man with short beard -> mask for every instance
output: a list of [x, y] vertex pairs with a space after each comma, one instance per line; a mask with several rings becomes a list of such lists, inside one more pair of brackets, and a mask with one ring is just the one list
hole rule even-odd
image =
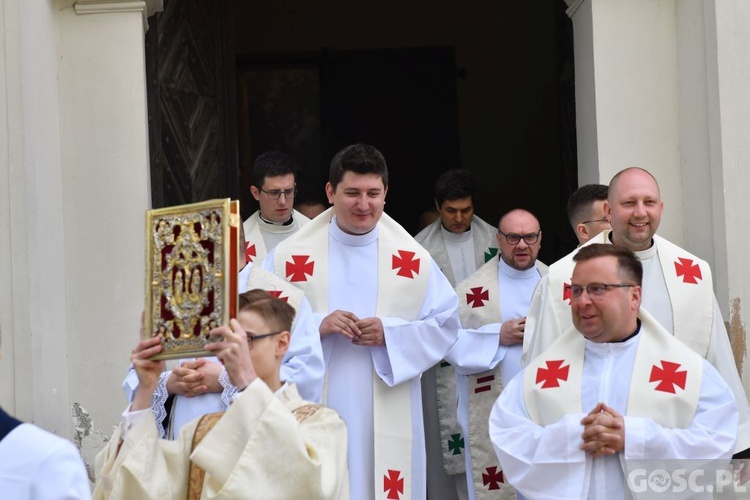
[[[604, 243], [622, 246], [634, 252], [643, 264], [643, 308], [657, 319], [664, 328], [712, 364], [723, 377], [733, 392], [739, 413], [739, 428], [735, 458], [750, 457], [750, 408], [738, 374], [727, 332], [714, 294], [710, 267], [706, 262], [656, 234], [664, 207], [657, 181], [647, 170], [632, 166], [616, 174], [610, 182], [606, 211], [612, 227], [612, 231], [604, 231], [586, 244]], [[572, 326], [570, 314], [570, 279], [573, 268], [573, 252], [550, 266], [549, 276], [539, 284], [533, 298], [527, 322], [527, 335], [524, 342], [524, 365], [528, 363], [545, 350], [559, 336]]]
[[515, 492], [508, 484], [486, 480], [487, 477], [500, 477], [502, 470], [489, 438], [488, 423], [491, 407], [504, 387], [521, 369], [520, 362], [526, 317], [534, 290], [541, 277], [547, 274], [547, 266], [537, 260], [542, 238], [539, 221], [532, 213], [522, 209], [515, 209], [505, 214], [500, 220], [496, 236], [500, 253], [459, 284], [456, 289], [459, 300], [459, 311], [462, 328], [459, 332], [459, 339], [445, 358], [456, 367], [458, 419], [466, 445], [465, 458], [469, 499], [515, 498]]

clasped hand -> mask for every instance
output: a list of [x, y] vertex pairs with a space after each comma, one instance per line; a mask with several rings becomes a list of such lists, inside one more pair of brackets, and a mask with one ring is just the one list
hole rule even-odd
[[320, 325], [319, 330], [321, 338], [331, 334], [339, 334], [350, 340], [353, 344], [363, 346], [380, 346], [385, 345], [384, 329], [381, 320], [376, 317], [372, 317], [360, 319], [352, 312], [340, 310], [336, 310], [324, 318]]
[[[221, 341], [207, 344], [204, 349], [212, 352], [224, 365], [231, 381], [241, 391], [257, 378], [250, 356], [246, 333], [236, 320], [232, 319], [229, 327], [223, 326], [211, 330], [210, 335], [223, 337]], [[133, 411], [150, 407], [151, 396], [164, 369], [164, 361], [153, 361], [148, 359], [162, 351], [161, 339], [157, 337], [141, 340], [131, 354], [131, 361], [138, 376], [139, 384], [132, 406]], [[215, 373], [218, 381], [219, 366], [201, 359], [185, 363], [174, 370], [170, 377], [175, 376], [175, 386], [193, 396], [208, 391], [212, 382], [206, 382], [207, 378], [212, 380]]]
[[580, 421], [584, 428], [582, 435], [583, 443], [579, 448], [593, 457], [613, 454], [624, 451], [625, 444], [624, 421], [623, 416], [604, 403], [598, 403], [592, 411]]

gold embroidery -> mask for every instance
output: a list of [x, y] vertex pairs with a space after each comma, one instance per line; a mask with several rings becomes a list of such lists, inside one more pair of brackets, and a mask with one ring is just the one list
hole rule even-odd
[[293, 412], [299, 424], [316, 413], [321, 407], [321, 405], [315, 404], [308, 404], [295, 408]]
[[[191, 454], [219, 420], [223, 416], [224, 412], [217, 412], [202, 416], [195, 430], [191, 447]], [[191, 461], [191, 465], [188, 480], [188, 485], [187, 500], [199, 500], [201, 496], [205, 474], [205, 470], [200, 467]]]

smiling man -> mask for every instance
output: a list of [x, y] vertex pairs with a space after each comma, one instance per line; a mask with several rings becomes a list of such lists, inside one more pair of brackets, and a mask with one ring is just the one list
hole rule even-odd
[[282, 152], [272, 151], [259, 155], [253, 163], [251, 193], [259, 205], [259, 210], [243, 222], [246, 240], [245, 257], [247, 262], [262, 261], [266, 254], [282, 241], [296, 232], [310, 220], [292, 208], [297, 193], [296, 180], [296, 164], [290, 156]]
[[318, 216], [293, 237], [281, 243], [265, 259], [263, 267], [286, 279], [304, 291], [318, 320], [326, 368], [325, 404], [338, 411], [347, 424], [349, 435], [349, 462], [351, 497], [359, 499], [396, 498], [424, 499], [426, 479], [420, 377], [423, 372], [443, 358], [456, 339], [458, 325], [456, 296], [450, 284], [424, 249], [399, 225], [383, 212], [388, 186], [388, 170], [383, 156], [375, 147], [356, 143], [341, 150], [333, 158], [326, 190], [332, 208]]
[[[710, 267], [706, 262], [656, 234], [659, 226], [664, 206], [657, 181], [644, 169], [632, 167], [619, 172], [611, 180], [605, 210], [612, 226], [612, 231], [604, 231], [587, 243], [606, 243], [622, 246], [634, 252], [643, 264], [643, 307], [667, 330], [714, 366], [732, 389], [739, 412], [739, 429], [737, 443], [738, 458], [747, 458], [750, 441], [750, 408], [735, 363], [725, 326], [714, 294]], [[524, 359], [527, 363], [542, 352], [572, 325], [569, 310], [571, 297], [570, 278], [574, 265], [573, 252], [550, 266], [549, 276], [541, 281], [535, 292], [526, 325], [527, 332], [524, 341]]]
[[[690, 466], [686, 459], [729, 460], [734, 449], [738, 417], [731, 392], [720, 374], [706, 361], [664, 329], [651, 315], [640, 309], [641, 299], [642, 267], [637, 257], [627, 249], [616, 245], [594, 244], [582, 247], [573, 258], [575, 265], [570, 282], [571, 305], [568, 310], [575, 328], [569, 329], [507, 385], [491, 410], [490, 435], [507, 481], [526, 498], [587, 499], [629, 498], [626, 476], [633, 467], [643, 466], [645, 459], [667, 468], [670, 460], [682, 460], [681, 468]], [[672, 378], [668, 367], [673, 367], [680, 376]]]

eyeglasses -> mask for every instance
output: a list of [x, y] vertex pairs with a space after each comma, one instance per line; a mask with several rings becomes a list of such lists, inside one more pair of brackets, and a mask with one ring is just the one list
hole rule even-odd
[[272, 190], [268, 191], [261, 188], [260, 191], [266, 194], [267, 198], [274, 200], [278, 200], [283, 193], [286, 199], [291, 199], [295, 197], [298, 191], [297, 187], [296, 187], [283, 190]]
[[506, 240], [509, 245], [517, 245], [522, 238], [527, 245], [531, 245], [537, 242], [539, 238], [539, 232], [535, 233], [530, 233], [522, 235], [514, 233], [509, 233], [507, 234], [498, 229], [499, 234], [505, 237]]
[[265, 334], [256, 334], [250, 331], [246, 331], [247, 340], [249, 344], [249, 349], [252, 349], [254, 342], [269, 337], [282, 333], [281, 331], [273, 332]]
[[597, 223], [608, 222], [610, 221], [605, 217], [601, 218], [603, 219], [590, 220], [582, 221], [581, 223], [585, 224], [590, 223], [599, 222]]
[[572, 284], [569, 287], [572, 299], [576, 300], [580, 298], [585, 290], [590, 297], [602, 297], [609, 288], [626, 288], [639, 286], [634, 284], [623, 284], [625, 283], [617, 284], [595, 283], [591, 283], [586, 286], [583, 286]]

